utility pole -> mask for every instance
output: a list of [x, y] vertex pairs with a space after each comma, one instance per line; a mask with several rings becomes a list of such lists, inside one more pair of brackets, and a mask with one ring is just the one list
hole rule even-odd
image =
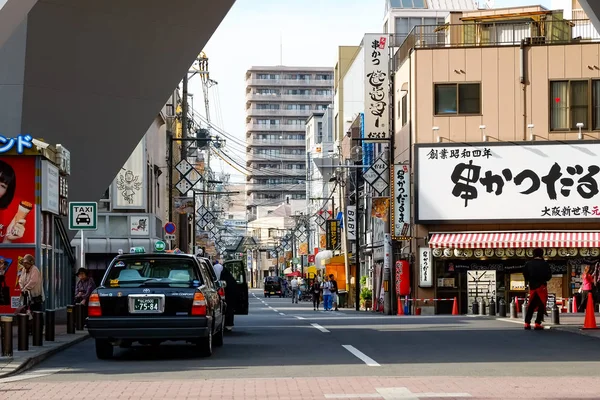
[[[184, 140], [182, 141], [180, 157], [182, 161], [187, 159], [187, 142], [186, 140], [188, 137], [188, 71], [186, 68], [182, 86], [182, 114], [181, 118], [182, 128], [182, 137]], [[187, 214], [180, 214], [178, 223], [179, 229], [179, 247], [182, 252], [188, 253], [189, 237], [188, 233], [189, 231], [189, 223]]]
[[[355, 307], [356, 311], [360, 311], [360, 300], [361, 282], [360, 284], [361, 276], [360, 249], [361, 243], [361, 229], [360, 224], [362, 216], [361, 212], [360, 199], [360, 179], [362, 175], [361, 167], [357, 167], [355, 173], [355, 192], [356, 214], [356, 252], [355, 256], [356, 266], [356, 280], [355, 285], [356, 289], [355, 296]], [[359, 166], [362, 162], [362, 160], [356, 162]]]
[[[387, 190], [389, 192], [387, 196], [390, 200], [389, 208], [387, 212], [388, 216], [388, 222], [385, 223], [384, 234], [384, 264], [383, 272], [384, 294], [384, 314], [388, 315], [392, 315], [393, 307], [392, 301], [393, 299], [391, 290], [393, 286], [391, 283], [392, 279], [391, 267], [392, 259], [392, 246], [390, 230], [391, 218], [391, 209], [392, 205], [391, 192], [389, 186]], [[393, 167], [390, 163], [390, 148], [383, 150], [383, 156], [384, 160], [387, 164], [390, 171], [393, 171]], [[393, 184], [391, 181], [389, 185]]]

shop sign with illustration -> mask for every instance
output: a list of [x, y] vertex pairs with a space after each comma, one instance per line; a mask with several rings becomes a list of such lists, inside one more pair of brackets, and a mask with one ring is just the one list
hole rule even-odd
[[36, 196], [35, 187], [36, 165], [36, 157], [22, 156], [0, 157], [0, 248], [5, 244], [36, 244], [36, 206], [35, 202]]
[[532, 145], [504, 144], [494, 145], [427, 145], [417, 147], [417, 215], [419, 222], [480, 221], [505, 220], [582, 220], [597, 219], [600, 215], [600, 143], [578, 143], [547, 143]]
[[173, 203], [175, 211], [176, 212], [181, 215], [186, 214], [194, 214], [195, 206], [195, 202], [193, 197], [184, 197], [178, 196], [180, 197], [173, 197]]
[[387, 35], [377, 35], [369, 34], [364, 36], [363, 47], [365, 62], [365, 86], [364, 90], [365, 96], [364, 104], [365, 108], [364, 119], [364, 135], [366, 142], [390, 139], [389, 121], [390, 117], [389, 102], [390, 68], [389, 45], [389, 39]]
[[145, 139], [143, 138], [139, 143], [125, 164], [121, 169], [113, 183], [113, 209], [145, 209], [147, 200], [146, 191], [147, 170], [146, 164]]
[[133, 236], [145, 236], [149, 235], [149, 218], [146, 214], [146, 216], [130, 216], [130, 234]]
[[19, 279], [21, 274], [22, 268], [21, 262], [26, 254], [35, 255], [35, 248], [0, 248], [0, 314], [14, 314], [16, 310], [21, 306]]

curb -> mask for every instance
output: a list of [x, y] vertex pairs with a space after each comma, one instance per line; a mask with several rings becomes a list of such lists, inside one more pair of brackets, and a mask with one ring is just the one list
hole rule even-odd
[[42, 352], [26, 359], [21, 364], [21, 365], [14, 370], [4, 374], [0, 374], [0, 378], [5, 378], [20, 374], [34, 367], [50, 357], [72, 346], [82, 342], [90, 337], [89, 333], [88, 333], [75, 339], [69, 342], [64, 343], [60, 345]]

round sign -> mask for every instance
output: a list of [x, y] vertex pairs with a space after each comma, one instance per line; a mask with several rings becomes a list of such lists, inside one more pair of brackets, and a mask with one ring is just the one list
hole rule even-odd
[[175, 224], [171, 222], [169, 222], [165, 224], [164, 229], [167, 234], [172, 234], [175, 232], [176, 228]]
[[157, 241], [154, 246], [155, 250], [155, 251], [160, 252], [164, 251], [166, 247], [165, 243], [162, 241]]

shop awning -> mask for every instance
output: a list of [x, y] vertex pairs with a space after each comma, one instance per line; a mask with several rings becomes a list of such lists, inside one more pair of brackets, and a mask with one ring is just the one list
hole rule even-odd
[[466, 233], [432, 233], [429, 242], [429, 247], [434, 248], [508, 248], [548, 248], [571, 247], [579, 248], [600, 247], [600, 232], [478, 232]]

